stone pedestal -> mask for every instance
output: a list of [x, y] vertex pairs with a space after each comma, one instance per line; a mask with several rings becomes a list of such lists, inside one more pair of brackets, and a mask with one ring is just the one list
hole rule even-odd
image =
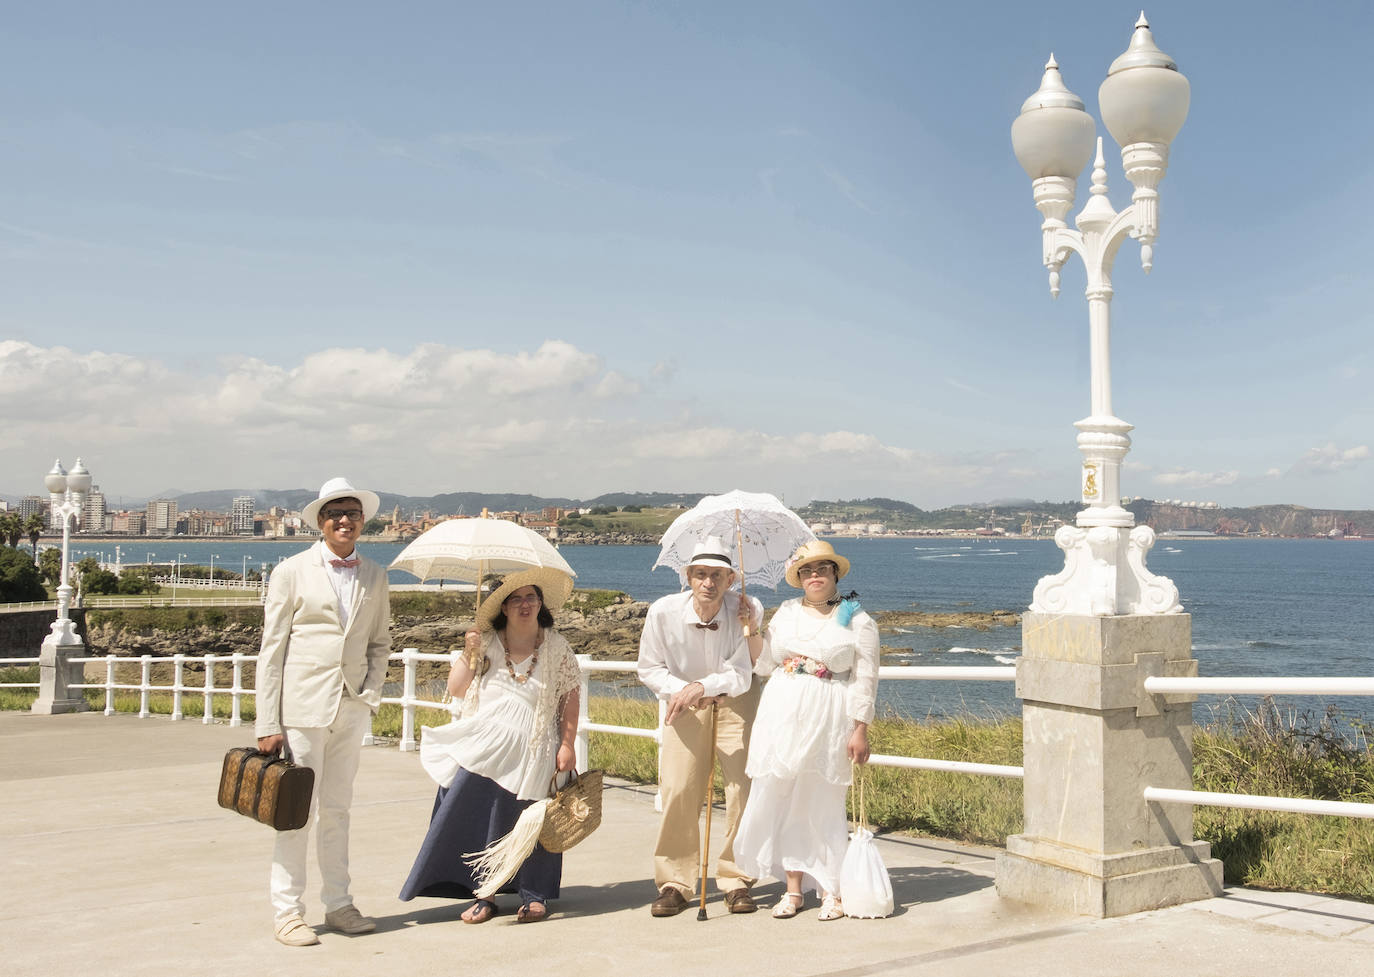
[[1024, 833], [1010, 838], [997, 863], [997, 886], [1000, 896], [1097, 917], [1117, 916], [1218, 895], [1222, 888], [1222, 864], [1211, 857], [1209, 844], [1192, 839], [1192, 806], [1184, 804], [1150, 804], [1142, 796], [1146, 786], [1187, 789], [1192, 787], [1192, 694], [1148, 695], [1142, 688], [1146, 676], [1194, 676], [1198, 665], [1191, 657], [1190, 617], [1184, 614], [1091, 616], [1027, 613], [1023, 618], [1023, 653], [1017, 667], [1017, 695], [1024, 701]]
[[[32, 706], [31, 711], [38, 714], [55, 714], [87, 711], [89, 706], [79, 690], [73, 690], [69, 686], [82, 683], [84, 671], [82, 665], [73, 663], [70, 659], [83, 657], [86, 648], [73, 631], [69, 629], [59, 634], [49, 634], [40, 647], [40, 679], [39, 696]], [[74, 643], [63, 639], [74, 638]]]

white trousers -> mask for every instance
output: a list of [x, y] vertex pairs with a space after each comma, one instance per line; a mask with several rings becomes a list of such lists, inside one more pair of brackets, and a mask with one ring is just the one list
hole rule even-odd
[[363, 701], [345, 696], [331, 726], [306, 728], [288, 727], [285, 731], [295, 763], [315, 770], [311, 816], [303, 829], [277, 832], [271, 875], [271, 900], [276, 920], [296, 912], [303, 915], [309, 833], [312, 823], [316, 829], [317, 858], [322, 879], [321, 900], [327, 913], [351, 904], [348, 862], [349, 822], [354, 780], [359, 762], [362, 740], [371, 718], [371, 710]]

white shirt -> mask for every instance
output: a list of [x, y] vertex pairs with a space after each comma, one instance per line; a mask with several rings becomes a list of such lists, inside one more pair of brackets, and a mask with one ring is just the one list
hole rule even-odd
[[[702, 684], [705, 696], [742, 694], [750, 688], [752, 668], [747, 641], [738, 619], [739, 594], [732, 591], [726, 593], [720, 609], [711, 622], [701, 622], [694, 606], [692, 593], [687, 591], [660, 598], [651, 605], [641, 636], [638, 659], [638, 675], [643, 684], [665, 701], [694, 681]], [[749, 598], [755, 620], [762, 620], [762, 606], [755, 598]], [[717, 630], [695, 627], [699, 623], [717, 623]]]
[[338, 557], [322, 542], [319, 546], [323, 566], [327, 572], [338, 602], [340, 622], [342, 629], [347, 630], [350, 611], [355, 594], [358, 576], [358, 569], [356, 565], [349, 567], [334, 567], [330, 561], [341, 559], [357, 559], [356, 547], [347, 557]]

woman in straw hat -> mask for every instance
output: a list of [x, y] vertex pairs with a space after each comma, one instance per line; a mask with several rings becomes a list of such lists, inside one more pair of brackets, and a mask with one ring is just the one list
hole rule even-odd
[[[547, 797], [554, 772], [572, 769], [579, 708], [580, 671], [570, 645], [553, 628], [552, 609], [563, 606], [571, 591], [571, 578], [556, 570], [538, 569], [510, 574], [484, 603], [474, 629], [466, 632], [464, 656], [451, 667], [447, 691], [462, 702], [461, 718], [442, 727], [422, 729], [421, 763], [439, 786], [428, 832], [399, 898], [421, 896], [472, 899], [480, 885], [465, 855], [477, 852], [510, 833], [522, 811], [534, 801]], [[562, 857], [537, 846], [500, 892], [519, 892], [518, 922], [536, 922], [547, 916], [549, 900], [559, 897]], [[497, 903], [489, 898], [478, 898], [459, 917], [466, 923], [482, 923], [498, 914]]]
[[772, 618], [764, 646], [754, 663], [757, 674], [772, 675], [764, 689], [753, 729], [746, 769], [753, 783], [735, 845], [735, 857], [742, 870], [759, 878], [769, 876], [786, 880], [786, 892], [771, 914], [777, 918], [792, 918], [803, 906], [808, 888], [822, 895], [821, 921], [843, 917], [839, 879], [848, 833], [844, 797], [851, 778], [851, 763], [866, 763], [870, 754], [866, 728], [873, 717], [879, 659], [879, 633], [873, 619], [857, 607], [856, 594], [839, 597], [837, 582], [849, 573], [850, 562], [824, 541], [812, 541], [798, 549], [785, 572], [788, 583], [803, 591], [802, 597], [784, 602]]

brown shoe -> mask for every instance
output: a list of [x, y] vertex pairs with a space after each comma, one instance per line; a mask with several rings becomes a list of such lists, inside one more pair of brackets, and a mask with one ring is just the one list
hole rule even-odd
[[651, 914], [655, 917], [666, 917], [675, 916], [688, 907], [688, 903], [686, 899], [677, 888], [671, 885], [665, 885], [660, 892], [659, 896], [651, 905]]
[[724, 901], [730, 913], [735, 914], [745, 914], [755, 912], [758, 908], [747, 887], [742, 887], [725, 892]]

